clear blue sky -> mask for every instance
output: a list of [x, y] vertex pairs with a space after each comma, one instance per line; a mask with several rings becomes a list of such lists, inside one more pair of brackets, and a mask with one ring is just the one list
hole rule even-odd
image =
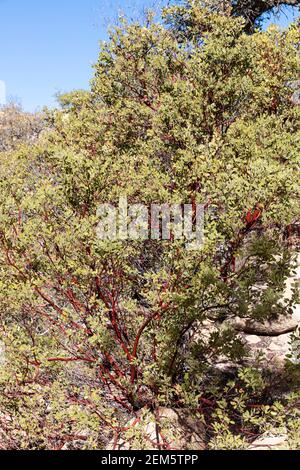
[[[7, 96], [19, 99], [26, 110], [32, 111], [45, 105], [50, 106], [55, 105], [55, 96], [57, 92], [67, 91], [77, 88], [87, 88], [92, 74], [92, 64], [96, 61], [99, 49], [99, 41], [106, 38], [106, 31], [110, 21], [113, 21], [120, 9], [135, 17], [146, 6], [152, 5], [155, 0], [0, 0], [0, 80], [4, 81], [6, 85]], [[285, 15], [281, 15], [280, 22], [283, 26], [289, 23], [293, 17], [292, 11], [287, 10]]]

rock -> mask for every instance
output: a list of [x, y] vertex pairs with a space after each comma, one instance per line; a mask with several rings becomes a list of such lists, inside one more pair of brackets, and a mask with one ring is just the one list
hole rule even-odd
[[235, 318], [228, 322], [238, 331], [241, 331], [248, 334], [259, 335], [273, 336], [277, 336], [291, 332], [296, 330], [300, 322], [300, 306], [297, 306], [293, 314], [289, 316], [280, 316], [275, 320], [267, 320], [260, 322], [250, 319]]
[[294, 105], [300, 105], [300, 80], [296, 80], [298, 81], [294, 81], [290, 86], [293, 90], [293, 94], [291, 100]]
[[288, 445], [287, 443], [288, 437], [286, 433], [285, 432], [277, 435], [269, 433], [265, 433], [254, 441], [252, 443], [248, 449], [249, 450], [281, 450], [288, 449]]
[[86, 442], [90, 433], [90, 429], [86, 429], [81, 431], [79, 435], [75, 438], [70, 437], [63, 445], [60, 449], [61, 450], [79, 450], [83, 449], [86, 444]]
[[113, 438], [108, 445], [106, 450], [128, 450], [141, 449], [142, 445], [144, 449], [151, 450], [163, 449], [182, 450], [205, 450], [205, 428], [201, 419], [194, 416], [190, 410], [184, 409], [161, 408], [157, 409], [156, 420], [153, 413], [145, 410], [141, 410], [136, 418], [131, 419], [125, 427], [130, 428], [130, 434], [134, 430], [134, 436], [126, 437], [127, 436], [119, 437], [116, 442]]
[[254, 335], [246, 335], [248, 336], [244, 336], [249, 346], [255, 347], [255, 345], [257, 345], [259, 346], [262, 340], [260, 336]]
[[264, 361], [268, 367], [280, 367], [284, 365], [287, 356], [290, 352], [291, 346], [290, 344], [291, 340], [291, 333], [286, 334], [278, 336], [264, 336], [250, 335], [242, 333], [240, 335], [245, 342], [248, 346], [250, 351], [250, 355], [249, 362], [253, 362], [253, 358], [257, 357], [258, 353], [264, 353]]
[[[227, 322], [238, 331], [241, 331], [247, 334], [273, 336], [282, 335], [296, 330], [300, 322], [300, 303], [294, 306], [292, 315], [278, 315], [277, 319], [267, 320], [261, 322], [248, 318], [242, 318], [236, 317]], [[295, 271], [291, 277], [286, 280], [284, 293], [281, 302], [283, 306], [287, 301], [292, 299], [295, 282], [300, 282], [300, 254], [298, 254], [296, 258], [296, 266]], [[261, 285], [255, 287], [258, 291], [267, 288]]]
[[[263, 336], [246, 334], [241, 331], [238, 336], [248, 349], [248, 356], [244, 358], [242, 362], [244, 365], [251, 366], [257, 365], [257, 359], [260, 355], [260, 359], [259, 363], [260, 367], [275, 371], [279, 370], [283, 368], [288, 358], [291, 363], [296, 364], [300, 364], [300, 340], [292, 341], [294, 333], [289, 333], [277, 336]], [[214, 358], [214, 361], [210, 364], [217, 370], [223, 372], [228, 372], [233, 371], [238, 367], [236, 363], [225, 357], [219, 356], [221, 357]]]

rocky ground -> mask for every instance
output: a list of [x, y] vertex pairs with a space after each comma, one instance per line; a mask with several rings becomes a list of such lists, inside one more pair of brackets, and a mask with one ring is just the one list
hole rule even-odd
[[[300, 352], [300, 346], [299, 341], [295, 341], [294, 337], [299, 332], [300, 326], [300, 304], [297, 304], [294, 308], [292, 316], [284, 317], [279, 316], [275, 321], [268, 321], [261, 323], [248, 320], [234, 320], [234, 326], [249, 347], [250, 353], [252, 357], [256, 356], [259, 352], [263, 352], [265, 358], [270, 366], [274, 365], [283, 364], [288, 353], [292, 362], [297, 363], [299, 360], [298, 355]], [[297, 255], [297, 268], [293, 277], [287, 280], [284, 297], [289, 300], [294, 284], [300, 280], [300, 254]]]

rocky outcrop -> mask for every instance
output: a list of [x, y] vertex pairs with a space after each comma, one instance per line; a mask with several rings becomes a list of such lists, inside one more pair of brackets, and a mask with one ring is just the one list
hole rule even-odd
[[267, 320], [260, 322], [250, 319], [235, 318], [229, 322], [237, 331], [241, 331], [247, 334], [260, 335], [272, 336], [276, 336], [283, 335], [290, 332], [295, 331], [300, 323], [300, 305], [297, 305], [296, 309], [292, 315], [286, 316], [281, 315], [277, 318], [273, 320]]
[[[292, 314], [288, 315], [279, 315], [276, 319], [259, 322], [248, 318], [240, 318], [236, 317], [230, 320], [225, 320], [219, 328], [229, 327], [234, 328], [237, 332], [239, 337], [248, 349], [248, 357], [243, 361], [248, 365], [253, 365], [259, 356], [261, 366], [273, 369], [282, 368], [288, 356], [290, 361], [295, 364], [299, 364], [300, 360], [300, 340], [295, 340], [295, 336], [300, 337], [300, 303], [294, 306]], [[295, 282], [300, 282], [300, 254], [297, 255], [297, 267], [293, 275], [287, 280], [282, 302], [283, 303], [290, 300], [294, 293]], [[214, 359], [212, 366], [220, 371], [227, 371], [236, 368], [236, 365], [226, 357], [221, 356]], [[201, 333], [202, 337], [207, 338], [218, 328], [216, 324], [212, 322], [206, 323]]]
[[287, 450], [288, 446], [287, 442], [288, 438], [287, 433], [283, 432], [280, 434], [265, 433], [258, 438], [254, 441], [252, 443], [249, 447], [248, 450]]
[[[248, 318], [240, 318], [236, 317], [228, 322], [235, 330], [249, 334], [271, 336], [276, 336], [283, 335], [290, 332], [295, 331], [300, 324], [300, 303], [294, 306], [292, 314], [288, 315], [278, 315], [277, 318], [266, 320], [261, 322]], [[287, 279], [283, 296], [282, 305], [283, 305], [292, 298], [295, 284], [300, 281], [300, 256], [298, 253], [297, 260], [297, 267], [293, 276]]]
[[[299, 356], [300, 346], [299, 341], [293, 341], [293, 337], [295, 333], [300, 327], [300, 303], [294, 306], [292, 314], [288, 315], [278, 315], [278, 317], [272, 320], [266, 320], [261, 322], [247, 318], [234, 318], [226, 322], [238, 332], [239, 336], [248, 348], [249, 352], [249, 356], [248, 361], [251, 365], [259, 353], [263, 353], [264, 358], [263, 363], [269, 367], [281, 367], [284, 363], [288, 354], [292, 363], [299, 363]], [[290, 300], [294, 292], [295, 283], [299, 282], [300, 278], [300, 253], [297, 256], [297, 266], [293, 275], [287, 280], [282, 302], [283, 303]], [[224, 369], [228, 368], [230, 364], [224, 361], [220, 363], [219, 368]]]
[[262, 364], [264, 364], [270, 368], [280, 368], [284, 365], [288, 354], [291, 362], [295, 364], [299, 362], [298, 356], [299, 354], [299, 344], [292, 341], [292, 333], [283, 334], [278, 336], [266, 336], [250, 335], [241, 333], [240, 336], [248, 347], [250, 355], [247, 361], [251, 363], [261, 353], [263, 353]]
[[190, 410], [184, 409], [175, 409], [160, 407], [157, 411], [155, 415], [145, 410], [141, 410], [137, 415], [137, 417], [130, 420], [125, 427], [128, 431], [121, 436], [116, 435], [107, 446], [107, 450], [131, 450], [140, 449], [142, 444], [148, 450], [166, 449], [179, 450], [205, 450], [205, 427], [201, 418], [193, 415]]

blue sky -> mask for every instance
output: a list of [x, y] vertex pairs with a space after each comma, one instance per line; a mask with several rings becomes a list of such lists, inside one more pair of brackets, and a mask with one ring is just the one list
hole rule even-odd
[[[92, 74], [92, 64], [96, 61], [99, 50], [99, 41], [107, 38], [106, 31], [109, 23], [114, 21], [119, 10], [127, 12], [129, 16], [136, 17], [143, 8], [153, 4], [155, 0], [12, 0], [0, 0], [0, 79], [6, 83], [6, 92], [8, 97], [19, 99], [26, 110], [33, 111], [46, 105], [52, 107], [55, 103], [55, 93], [67, 91], [77, 88], [87, 88]], [[285, 27], [294, 17], [290, 10], [286, 10], [285, 14], [280, 16], [280, 23]]]

